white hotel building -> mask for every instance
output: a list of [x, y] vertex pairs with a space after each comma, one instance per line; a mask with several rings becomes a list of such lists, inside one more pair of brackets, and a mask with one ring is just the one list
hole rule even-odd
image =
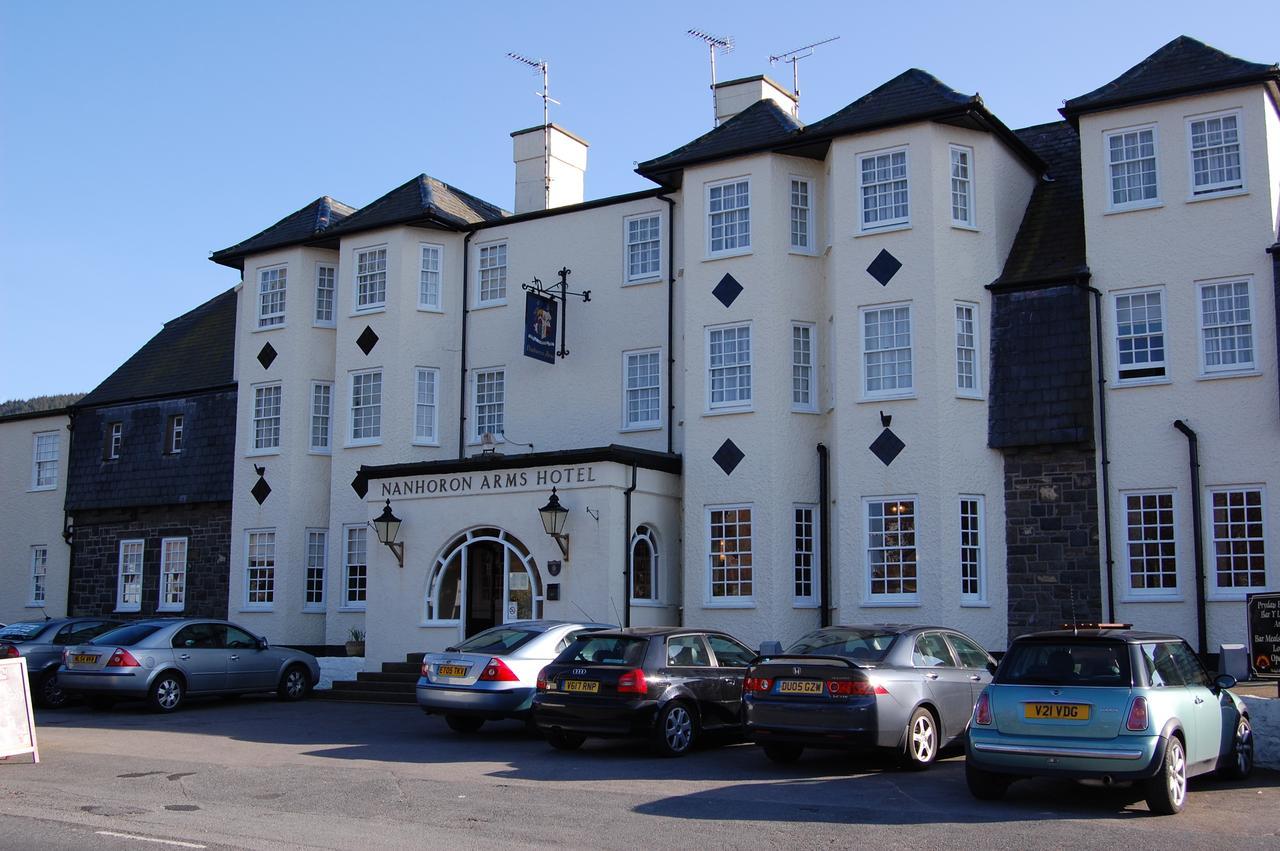
[[[1099, 90], [1067, 102], [1062, 123], [1011, 131], [981, 101], [911, 69], [821, 121], [802, 126], [791, 94], [762, 76], [717, 85], [720, 125], [686, 146], [638, 166], [653, 190], [583, 202], [587, 142], [555, 125], [515, 133], [516, 211], [509, 213], [423, 174], [357, 211], [325, 196], [211, 259], [242, 272], [236, 363], [238, 409], [229, 616], [279, 642], [331, 646], [364, 629], [372, 661], [445, 646], [494, 622], [532, 617], [722, 627], [749, 642], [792, 639], [824, 622], [933, 622], [963, 628], [997, 651], [1015, 634], [1076, 619], [1115, 618], [1204, 638], [1202, 651], [1243, 639], [1244, 593], [1277, 588], [1280, 471], [1275, 266], [1280, 193], [1280, 72], [1179, 38]], [[557, 317], [567, 355], [550, 363], [524, 355], [526, 339], [547, 329], [526, 327], [525, 284], [555, 285], [563, 268], [571, 292]], [[388, 503], [402, 523], [403, 567], [368, 524]], [[564, 540], [548, 537], [538, 514], [553, 490], [568, 513]], [[1179, 420], [1195, 434], [1200, 460], [1195, 485]]]

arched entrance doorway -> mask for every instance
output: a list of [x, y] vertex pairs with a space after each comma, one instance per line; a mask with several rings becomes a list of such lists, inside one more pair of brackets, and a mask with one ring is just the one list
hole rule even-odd
[[493, 626], [511, 621], [541, 618], [542, 612], [543, 592], [540, 574], [527, 548], [517, 538], [496, 527], [478, 527], [459, 535], [446, 546], [437, 560], [427, 582], [426, 621], [436, 623], [457, 623], [464, 638]]

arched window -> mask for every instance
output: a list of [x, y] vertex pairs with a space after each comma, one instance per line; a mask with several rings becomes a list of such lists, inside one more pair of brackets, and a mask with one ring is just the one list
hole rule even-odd
[[631, 578], [632, 582], [631, 595], [633, 600], [655, 601], [659, 599], [658, 551], [653, 530], [649, 526], [642, 525], [637, 527], [631, 541]]

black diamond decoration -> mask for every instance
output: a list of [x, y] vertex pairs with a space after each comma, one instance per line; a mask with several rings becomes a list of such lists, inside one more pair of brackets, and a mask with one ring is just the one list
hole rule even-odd
[[369, 354], [380, 339], [371, 327], [367, 326], [356, 341], [358, 346], [366, 356]]
[[251, 493], [259, 505], [263, 504], [272, 491], [265, 478], [260, 477], [251, 490]]
[[730, 307], [743, 290], [742, 286], [731, 274], [725, 274], [713, 290], [712, 293], [725, 307]]
[[257, 359], [264, 369], [269, 368], [276, 358], [277, 353], [273, 346], [268, 342], [262, 348], [258, 354]]
[[887, 285], [903, 265], [900, 261], [886, 250], [882, 249], [873, 261], [867, 268], [867, 272], [883, 286]]
[[713, 456], [713, 460], [727, 475], [731, 475], [736, 468], [743, 459], [745, 455], [732, 440], [726, 439]]
[[368, 489], [367, 481], [361, 475], [357, 475], [351, 482], [351, 486], [354, 492], [362, 499], [367, 495]]
[[905, 447], [905, 443], [889, 429], [885, 428], [873, 443], [869, 447], [872, 453], [887, 466], [891, 464]]

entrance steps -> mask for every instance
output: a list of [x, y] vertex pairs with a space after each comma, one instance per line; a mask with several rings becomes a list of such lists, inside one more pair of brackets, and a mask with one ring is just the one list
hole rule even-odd
[[318, 699], [371, 703], [416, 704], [416, 686], [424, 654], [420, 652], [407, 654], [404, 662], [383, 662], [380, 671], [364, 671], [357, 673], [355, 681], [334, 681], [332, 689], [314, 691], [313, 696]]

